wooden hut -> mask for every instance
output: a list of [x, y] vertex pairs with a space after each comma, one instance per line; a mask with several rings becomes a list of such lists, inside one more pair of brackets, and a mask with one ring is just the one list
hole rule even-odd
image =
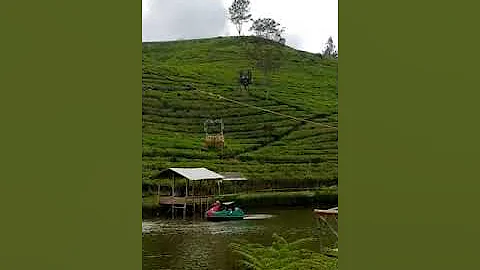
[[[192, 205], [194, 212], [197, 205], [200, 206], [200, 211], [207, 207], [209, 202], [213, 197], [214, 193], [207, 194], [207, 192], [202, 192], [201, 188], [204, 181], [218, 181], [225, 178], [221, 175], [205, 168], [169, 168], [159, 173], [158, 177], [171, 179], [171, 192], [170, 196], [158, 196], [158, 203], [162, 205], [170, 205], [172, 208], [172, 216], [174, 215], [175, 209], [182, 209], [184, 218], [185, 218], [186, 214], [187, 205]], [[184, 180], [185, 185], [184, 193], [175, 188], [175, 183], [180, 180]], [[192, 192], [189, 194], [189, 189]]]

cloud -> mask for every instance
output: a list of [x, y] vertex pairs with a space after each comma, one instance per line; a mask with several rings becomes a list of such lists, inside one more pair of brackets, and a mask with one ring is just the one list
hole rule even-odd
[[291, 47], [296, 48], [301, 50], [305, 49], [302, 46], [302, 38], [299, 36], [295, 34], [291, 34], [287, 32], [285, 36], [286, 44], [287, 45]]
[[226, 11], [221, 1], [215, 0], [142, 0], [142, 41], [160, 41], [182, 39], [190, 39], [212, 37], [228, 34]]
[[[227, 10], [233, 0], [142, 0], [142, 41], [164, 41], [171, 40], [205, 38], [221, 36], [237, 35], [235, 26], [228, 21]], [[269, 17], [274, 19], [286, 28], [285, 36], [287, 45], [297, 49], [312, 52], [320, 52], [324, 47], [328, 37], [332, 36], [338, 50], [338, 0], [302, 0], [290, 1], [268, 0], [256, 0], [251, 2], [251, 12], [254, 18]], [[248, 30], [251, 24], [247, 23], [244, 27], [243, 34], [247, 35], [251, 34]]]
[[[300, 0], [290, 1], [268, 0], [251, 0], [251, 12], [254, 19], [259, 18], [272, 18], [286, 28], [285, 35], [287, 45], [291, 46], [297, 49], [312, 52], [320, 52], [323, 48], [329, 36], [332, 36], [334, 41], [338, 49], [338, 0]], [[225, 8], [229, 6], [233, 0], [223, 0]], [[229, 22], [230, 31], [232, 34], [233, 25]]]

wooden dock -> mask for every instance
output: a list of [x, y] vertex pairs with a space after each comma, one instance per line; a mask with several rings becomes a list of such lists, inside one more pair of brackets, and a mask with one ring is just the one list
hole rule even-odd
[[338, 208], [333, 208], [331, 209], [324, 210], [318, 209], [314, 209], [314, 214], [318, 217], [334, 216], [338, 216]]
[[214, 201], [214, 196], [193, 196], [183, 197], [163, 196], [159, 196], [158, 199], [158, 204], [167, 207], [171, 207], [172, 211], [172, 218], [176, 217], [175, 216], [175, 209], [179, 209], [183, 210], [183, 216], [185, 220], [187, 208], [191, 208], [193, 211], [193, 213], [200, 212], [202, 217], [204, 212], [208, 210], [208, 208]]
[[182, 197], [164, 196], [160, 196], [158, 202], [161, 205], [176, 205], [185, 204], [190, 205], [199, 204], [200, 202], [204, 203], [213, 202], [214, 198], [213, 196], [194, 196]]
[[338, 240], [338, 207], [333, 207], [335, 208], [325, 209], [314, 209], [314, 211], [313, 212], [318, 221], [322, 221], [328, 226], [331, 231], [337, 238]]

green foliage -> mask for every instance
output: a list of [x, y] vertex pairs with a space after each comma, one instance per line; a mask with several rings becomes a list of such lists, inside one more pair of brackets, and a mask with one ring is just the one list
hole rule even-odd
[[258, 244], [246, 243], [233, 243], [229, 246], [236, 257], [237, 262], [241, 269], [273, 270], [282, 269], [314, 269], [329, 270], [338, 269], [338, 259], [335, 257], [331, 257], [321, 253], [315, 252], [302, 248], [304, 243], [314, 240], [310, 238], [304, 239], [300, 239], [289, 244], [283, 237], [273, 234], [273, 242], [271, 246], [263, 246]]
[[[260, 39], [259, 41], [251, 43], [247, 43], [244, 47], [248, 55], [248, 58], [253, 62], [255, 66], [263, 72], [264, 79], [264, 83], [269, 87], [270, 80], [273, 73], [279, 70], [282, 64], [283, 56], [283, 51], [281, 47], [275, 46], [275, 44], [271, 44], [268, 40], [264, 40]], [[267, 87], [267, 91], [269, 90]]]
[[[263, 187], [265, 183], [272, 183], [276, 188], [300, 186], [312, 187], [336, 182], [338, 164], [336, 131], [317, 125], [299, 122], [283, 116], [267, 113], [260, 110], [213, 97], [195, 90], [207, 91], [244, 103], [299, 118], [336, 126], [337, 116], [336, 73], [337, 62], [314, 54], [298, 51], [271, 41], [252, 37], [231, 37], [156, 43], [143, 43], [142, 63], [143, 67], [142, 83], [145, 90], [142, 101], [143, 157], [142, 179], [154, 180], [155, 173], [169, 167], [203, 167], [220, 172], [240, 172], [249, 179], [250, 188]], [[223, 119], [225, 126], [225, 146], [224, 151], [203, 149], [205, 136], [203, 125], [206, 119]], [[246, 47], [272, 50], [280, 55], [277, 69], [267, 76], [251, 59]], [[245, 69], [252, 70], [253, 82], [246, 93], [238, 83], [238, 71]], [[268, 100], [265, 100], [265, 91], [269, 91]], [[262, 83], [268, 77], [269, 85]]]
[[280, 23], [276, 22], [274, 19], [270, 18], [261, 18], [254, 20], [250, 30], [253, 31], [256, 36], [262, 38], [276, 41], [280, 41], [282, 33], [284, 32], [284, 28], [280, 28]]
[[249, 21], [251, 17], [250, 10], [250, 1], [248, 0], [234, 0], [232, 4], [228, 9], [230, 17], [229, 17], [231, 21], [236, 27], [239, 35], [241, 35], [242, 27], [243, 23], [244, 23]]
[[333, 190], [323, 189], [324, 190], [312, 191], [296, 191], [274, 192], [261, 192], [222, 196], [218, 197], [223, 201], [234, 201], [240, 205], [247, 205], [250, 207], [270, 205], [283, 206], [291, 206], [306, 205], [310, 206], [315, 205], [338, 205], [338, 194], [337, 190]]
[[322, 53], [322, 56], [325, 58], [338, 58], [338, 53], [335, 47], [336, 47], [333, 41], [333, 37], [329, 37], [325, 46], [325, 48]]

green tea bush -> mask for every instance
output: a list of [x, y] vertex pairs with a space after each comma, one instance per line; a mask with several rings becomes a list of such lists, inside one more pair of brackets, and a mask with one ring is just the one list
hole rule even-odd
[[[300, 52], [288, 47], [259, 43], [281, 51], [283, 56], [280, 70], [271, 76], [271, 85], [258, 84], [263, 80], [262, 72], [253, 68], [254, 85], [247, 91], [242, 91], [238, 83], [238, 68], [252, 68], [251, 64], [242, 48], [243, 44], [258, 43], [258, 39], [247, 37], [233, 38], [217, 38], [186, 41], [143, 43], [143, 70], [142, 83], [148, 90], [144, 92], [142, 104], [143, 163], [149, 165], [143, 167], [142, 179], [154, 179], [154, 172], [170, 167], [205, 167], [215, 171], [229, 171], [240, 172], [248, 178], [252, 188], [265, 186], [284, 187], [300, 186], [313, 187], [337, 181], [338, 151], [336, 130], [308, 123], [298, 122], [289, 118], [213, 97], [196, 90], [208, 91], [235, 100], [292, 116], [332, 125], [337, 121], [336, 68], [337, 63], [306, 52]], [[203, 122], [207, 119], [223, 118], [225, 125], [225, 150], [221, 151], [203, 151]], [[264, 96], [268, 89], [269, 97]]]

